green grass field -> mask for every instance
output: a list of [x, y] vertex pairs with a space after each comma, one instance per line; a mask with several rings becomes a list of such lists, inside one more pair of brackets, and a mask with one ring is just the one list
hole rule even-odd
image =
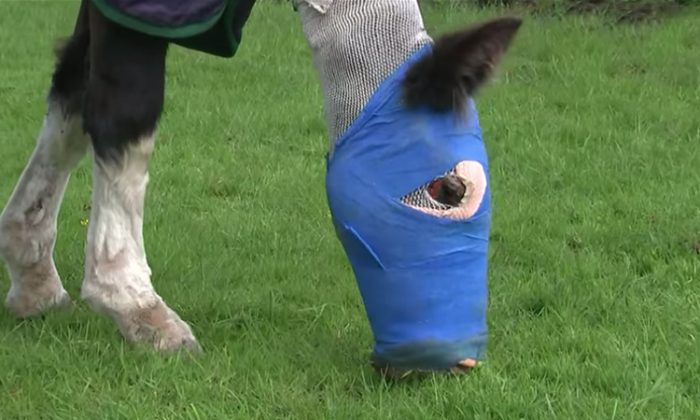
[[[246, 419], [251, 418], [408, 419], [700, 419], [700, 62], [698, 10], [651, 26], [616, 26], [599, 17], [528, 18], [496, 81], [477, 98], [490, 156], [495, 213], [491, 246], [489, 361], [472, 375], [395, 384], [383, 382], [367, 364], [372, 338], [352, 275], [330, 223], [324, 192], [324, 156], [327, 146], [319, 88], [299, 22], [290, 7], [262, 1], [252, 15], [238, 57], [227, 61], [173, 47], [169, 60], [167, 104], [152, 165], [145, 231], [154, 284], [167, 301], [192, 325], [206, 353], [200, 358], [164, 357], [124, 344], [111, 322], [79, 303], [72, 312], [54, 313], [41, 320], [19, 321], [0, 311], [0, 419]], [[54, 39], [72, 30], [76, 1], [1, 1], [0, 10], [0, 206], [5, 203], [31, 151], [44, 114]], [[68, 292], [79, 297], [90, 192], [90, 161], [86, 159], [73, 176], [60, 217], [56, 261]], [[498, 14], [497, 10], [427, 9], [426, 22], [433, 33]], [[6, 293], [10, 282], [4, 268], [0, 274], [1, 293]]]

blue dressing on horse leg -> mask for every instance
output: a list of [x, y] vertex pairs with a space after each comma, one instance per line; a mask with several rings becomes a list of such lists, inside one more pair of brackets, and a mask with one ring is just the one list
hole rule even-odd
[[[487, 340], [487, 253], [491, 214], [488, 184], [488, 162], [474, 102], [469, 99], [467, 120], [459, 120], [454, 113], [439, 113], [423, 108], [408, 109], [402, 102], [401, 82], [408, 68], [424, 54], [430, 53], [431, 46], [426, 46], [411, 57], [380, 85], [358, 118], [338, 141], [327, 163], [327, 196], [336, 231], [353, 269], [375, 340], [372, 358], [376, 365], [410, 369], [449, 369], [465, 359], [483, 359]], [[424, 213], [403, 203], [401, 198], [464, 161], [478, 162], [484, 169], [487, 181], [485, 194], [475, 214], [465, 220], [456, 220]]]

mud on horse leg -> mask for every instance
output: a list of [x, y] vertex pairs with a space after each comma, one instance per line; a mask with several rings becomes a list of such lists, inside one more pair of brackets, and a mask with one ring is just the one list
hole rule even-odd
[[8, 309], [20, 318], [38, 315], [53, 307], [70, 304], [70, 299], [63, 287], [53, 259], [53, 254], [57, 231], [57, 216], [71, 171], [79, 162], [87, 150], [88, 140], [82, 129], [82, 119], [80, 115], [81, 102], [85, 84], [85, 59], [89, 38], [85, 10], [82, 6], [73, 35], [58, 53], [58, 60], [53, 76], [48, 102], [48, 109], [33, 153], [18, 182], [0, 218], [0, 256], [6, 262], [12, 285], [5, 301]]
[[135, 32], [112, 23], [93, 9], [89, 13], [91, 39], [89, 51], [90, 68], [83, 109], [84, 127], [91, 137], [94, 153], [92, 207], [88, 235], [82, 296], [95, 309], [110, 316], [128, 341], [147, 343], [162, 351], [176, 350], [182, 347], [198, 349], [198, 344], [188, 325], [164, 303], [151, 284], [151, 271], [147, 262], [143, 238], [144, 199], [148, 180], [148, 167], [153, 148], [156, 128], [163, 104], [167, 41]]

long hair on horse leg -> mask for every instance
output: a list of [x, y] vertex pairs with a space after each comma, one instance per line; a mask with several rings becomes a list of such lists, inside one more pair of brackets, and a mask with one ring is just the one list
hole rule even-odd
[[404, 99], [407, 105], [412, 106], [426, 105], [438, 111], [448, 111], [455, 110], [464, 115], [467, 98], [474, 95], [480, 87], [488, 81], [501, 58], [507, 50], [522, 23], [521, 19], [509, 17], [496, 19], [488, 22], [443, 36], [436, 40], [432, 52], [414, 64], [407, 74], [404, 83]]

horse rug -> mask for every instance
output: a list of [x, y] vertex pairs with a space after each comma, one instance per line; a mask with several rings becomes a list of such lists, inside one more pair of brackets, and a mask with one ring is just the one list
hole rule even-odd
[[233, 57], [242, 39], [242, 29], [250, 14], [256, 0], [90, 0], [103, 15], [117, 24], [142, 33], [167, 39], [171, 42], [187, 48], [223, 57]]

